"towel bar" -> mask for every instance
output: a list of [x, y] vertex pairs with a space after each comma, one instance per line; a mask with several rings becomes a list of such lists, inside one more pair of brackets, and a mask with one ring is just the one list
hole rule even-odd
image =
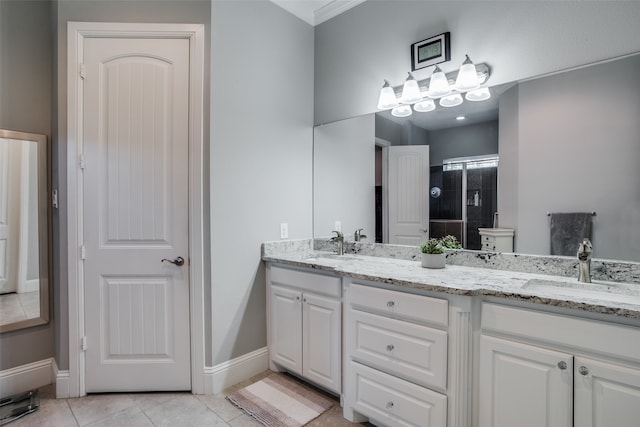
[[[596, 212], [594, 210], [592, 213], [593, 216], [596, 216]], [[547, 216], [551, 216], [551, 213], [549, 212], [546, 213]]]

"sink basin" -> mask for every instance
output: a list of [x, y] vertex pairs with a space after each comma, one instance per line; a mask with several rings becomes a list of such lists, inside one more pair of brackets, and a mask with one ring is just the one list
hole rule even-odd
[[588, 297], [606, 301], [631, 303], [636, 304], [640, 303], [640, 285], [636, 285], [620, 283], [604, 282], [583, 283], [577, 281], [566, 281], [568, 282], [540, 279], [531, 279], [521, 288], [536, 291], [552, 292], [560, 296]]
[[312, 262], [334, 262], [351, 261], [360, 260], [356, 257], [351, 255], [340, 255], [332, 253], [327, 253], [325, 254], [314, 254], [314, 255], [304, 259], [305, 261]]

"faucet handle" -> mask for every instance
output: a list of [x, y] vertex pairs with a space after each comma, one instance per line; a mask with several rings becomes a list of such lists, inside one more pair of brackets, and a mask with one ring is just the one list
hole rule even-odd
[[333, 233], [336, 233], [336, 236], [332, 237], [332, 240], [341, 239], [343, 239], [343, 233], [339, 231], [335, 231], [334, 229]]

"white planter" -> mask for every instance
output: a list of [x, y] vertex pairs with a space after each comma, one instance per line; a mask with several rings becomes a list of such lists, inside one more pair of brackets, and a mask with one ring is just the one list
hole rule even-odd
[[422, 253], [422, 267], [427, 268], [438, 269], [445, 268], [445, 260], [446, 254], [432, 254]]

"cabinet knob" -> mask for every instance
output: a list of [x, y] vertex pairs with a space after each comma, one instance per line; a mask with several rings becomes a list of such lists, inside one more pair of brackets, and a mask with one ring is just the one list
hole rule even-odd
[[588, 368], [584, 366], [580, 366], [579, 371], [580, 374], [584, 376], [587, 376], [589, 372]]
[[393, 408], [394, 407], [394, 403], [391, 401], [390, 401], [386, 404], [386, 408], [389, 409]]
[[387, 307], [389, 308], [393, 308], [395, 306], [395, 302], [393, 301], [388, 301], [387, 303]]
[[306, 304], [307, 300], [306, 298], [305, 298], [303, 298], [303, 302], [305, 302]]
[[300, 296], [296, 296], [296, 300], [298, 301], [302, 298]]
[[390, 351], [394, 350], [394, 345], [390, 344], [386, 346], [386, 350], [389, 351]]
[[567, 368], [567, 363], [564, 361], [559, 361], [557, 365], [560, 370], [566, 370]]

